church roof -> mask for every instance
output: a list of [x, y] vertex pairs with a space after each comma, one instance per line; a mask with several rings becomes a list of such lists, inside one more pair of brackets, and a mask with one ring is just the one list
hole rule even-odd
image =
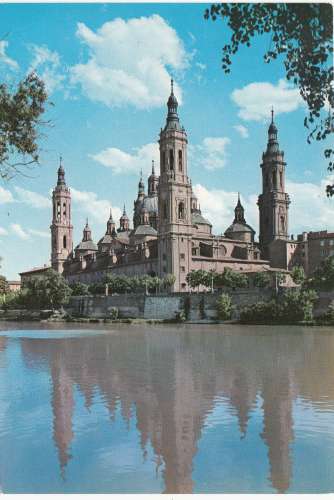
[[148, 225], [138, 225], [134, 232], [135, 237], [136, 236], [157, 236], [157, 232], [152, 226]]
[[247, 233], [248, 232], [255, 233], [255, 232], [252, 227], [245, 223], [235, 222], [236, 223], [232, 223], [225, 232], [225, 234], [229, 233], [238, 232], [243, 232]]
[[196, 214], [196, 212], [192, 214], [192, 224], [203, 224], [212, 226], [212, 225], [208, 220], [203, 217], [201, 213], [197, 212]]
[[83, 250], [88, 251], [86, 250], [95, 251], [98, 249], [96, 244], [91, 240], [87, 240], [85, 241], [81, 241], [75, 248], [75, 250]]

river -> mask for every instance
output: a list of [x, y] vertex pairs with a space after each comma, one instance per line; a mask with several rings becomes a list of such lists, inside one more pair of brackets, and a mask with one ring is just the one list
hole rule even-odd
[[280, 492], [319, 493], [334, 491], [334, 328], [324, 327], [209, 325], [113, 325], [94, 328], [2, 323], [0, 334], [0, 491], [7, 493], [261, 493]]

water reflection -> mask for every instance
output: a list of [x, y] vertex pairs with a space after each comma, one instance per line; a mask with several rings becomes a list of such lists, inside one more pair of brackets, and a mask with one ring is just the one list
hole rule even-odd
[[[91, 337], [52, 339], [38, 339], [24, 338], [20, 340], [24, 360], [27, 366], [48, 366], [52, 382], [51, 402], [53, 414], [53, 438], [58, 451], [59, 464], [63, 477], [71, 455], [71, 444], [74, 438], [73, 417], [75, 412], [73, 391], [76, 386], [84, 396], [86, 407], [94, 411], [94, 395], [98, 392], [112, 419], [120, 404], [122, 418], [127, 422], [135, 418], [144, 459], [148, 444], [154, 449], [157, 472], [162, 470], [166, 493], [193, 493], [193, 461], [207, 418], [221, 397], [228, 402], [231, 414], [237, 414], [241, 439], [246, 436], [248, 424], [258, 399], [262, 398], [263, 428], [261, 436], [267, 447], [269, 464], [269, 480], [277, 492], [285, 492], [290, 486], [292, 471], [291, 445], [294, 439], [293, 404], [296, 398], [303, 398], [316, 407], [333, 409], [334, 399], [334, 335], [322, 335], [320, 343], [317, 332], [302, 334], [300, 329], [279, 332], [264, 328], [248, 329], [226, 328], [223, 335], [221, 328], [211, 328], [203, 332], [196, 328], [133, 328], [129, 331], [121, 329], [110, 334]], [[5, 348], [4, 338], [0, 336], [0, 350]]]

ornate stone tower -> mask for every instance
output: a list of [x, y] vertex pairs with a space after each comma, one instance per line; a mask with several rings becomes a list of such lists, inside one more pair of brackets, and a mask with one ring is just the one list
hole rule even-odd
[[154, 160], [152, 160], [152, 172], [148, 179], [148, 194], [149, 196], [153, 196], [157, 194], [158, 188], [159, 178], [155, 173], [155, 167]]
[[121, 217], [119, 222], [120, 224], [118, 231], [118, 232], [122, 232], [129, 231], [129, 219], [126, 213], [126, 210], [125, 205], [124, 203], [123, 213]]
[[186, 278], [187, 274], [190, 270], [191, 260], [191, 235], [192, 231], [191, 214], [191, 203], [192, 191], [191, 184], [187, 175], [187, 135], [184, 128], [180, 124], [177, 110], [178, 103], [173, 91], [173, 79], [171, 85], [171, 94], [167, 102], [168, 112], [165, 128], [161, 130], [159, 142], [160, 148], [160, 177], [158, 191], [159, 215], [158, 237], [159, 271], [160, 277], [170, 273], [175, 276], [176, 280], [172, 291], [181, 291], [187, 289]]
[[266, 151], [262, 154], [262, 165], [261, 163], [263, 185], [262, 192], [258, 199], [260, 222], [260, 228], [259, 239], [264, 258], [268, 258], [268, 245], [275, 240], [288, 240], [288, 210], [290, 202], [289, 196], [285, 191], [285, 171], [284, 152], [279, 150], [279, 146], [277, 138], [277, 129], [274, 123], [274, 113], [272, 109], [272, 117], [268, 132], [268, 142]]
[[60, 157], [60, 165], [58, 171], [58, 177], [57, 184], [52, 193], [53, 213], [52, 223], [50, 227], [51, 231], [51, 264], [53, 269], [60, 273], [63, 273], [63, 266], [64, 262], [72, 251], [73, 247], [72, 235], [73, 227], [71, 224], [71, 196], [70, 191], [65, 182], [65, 172], [62, 164], [62, 160]]
[[137, 198], [134, 202], [134, 209], [133, 224], [135, 230], [138, 225], [140, 225], [140, 212], [145, 195], [145, 188], [143, 180], [143, 175], [141, 170], [141, 175], [140, 180], [138, 184], [138, 193]]

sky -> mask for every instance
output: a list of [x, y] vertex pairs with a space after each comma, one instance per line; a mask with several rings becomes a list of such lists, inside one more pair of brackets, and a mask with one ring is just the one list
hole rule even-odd
[[228, 40], [229, 32], [224, 23], [203, 20], [206, 4], [20, 4], [0, 5], [0, 81], [13, 86], [33, 70], [45, 81], [52, 105], [48, 105], [45, 117], [51, 123], [42, 130], [40, 165], [22, 175], [0, 183], [0, 239], [1, 273], [9, 279], [19, 279], [18, 273], [50, 262], [51, 193], [56, 181], [60, 154], [66, 173], [66, 180], [72, 192], [72, 222], [74, 226], [74, 246], [81, 240], [83, 227], [87, 216], [96, 242], [103, 236], [111, 206], [114, 218], [119, 219], [124, 202], [131, 220], [141, 168], [147, 178], [153, 158], [158, 166], [158, 135], [165, 122], [167, 101], [170, 91], [170, 78], [174, 77], [180, 120], [188, 135], [188, 172], [203, 213], [212, 223], [215, 234], [222, 234], [234, 219], [233, 211], [240, 191], [247, 222], [252, 225], [258, 236], [258, 215], [257, 198], [261, 188], [261, 156], [266, 147], [270, 110], [274, 107], [280, 147], [285, 152], [287, 189], [291, 199], [289, 233], [295, 235], [303, 231], [334, 230], [334, 201], [326, 197], [325, 188], [329, 178], [322, 152], [324, 144], [306, 142], [307, 131], [303, 126], [306, 109], [297, 88], [286, 81], [282, 59], [265, 64], [262, 56], [270, 46], [270, 37], [258, 37], [250, 48], [241, 48], [233, 60], [231, 73], [227, 76], [221, 69], [221, 49]]

